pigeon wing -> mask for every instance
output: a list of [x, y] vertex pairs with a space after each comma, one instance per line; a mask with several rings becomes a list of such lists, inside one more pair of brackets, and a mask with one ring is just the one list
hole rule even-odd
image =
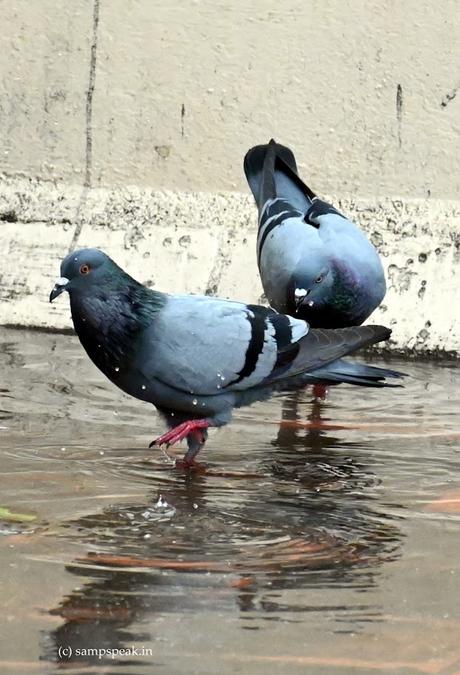
[[243, 390], [258, 386], [275, 370], [285, 366], [294, 360], [299, 350], [298, 342], [308, 331], [308, 323], [280, 314], [264, 307], [198, 296], [172, 296], [158, 314], [154, 323], [143, 333], [138, 352], [137, 365], [145, 377], [158, 380], [181, 391], [202, 396], [213, 395], [228, 391]]

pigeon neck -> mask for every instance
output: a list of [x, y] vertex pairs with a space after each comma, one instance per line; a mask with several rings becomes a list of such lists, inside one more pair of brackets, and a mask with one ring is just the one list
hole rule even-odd
[[351, 325], [361, 323], [367, 316], [367, 308], [369, 300], [366, 285], [352, 270], [342, 263], [335, 262], [334, 267], [334, 292], [331, 301], [332, 309], [340, 313], [349, 319]]
[[135, 347], [139, 334], [154, 321], [155, 315], [165, 302], [165, 296], [136, 283], [128, 284], [123, 289], [109, 290], [100, 289], [92, 295], [71, 294], [71, 307], [73, 323], [77, 334], [83, 346], [94, 363], [111, 379], [114, 372], [118, 372], [127, 365]]

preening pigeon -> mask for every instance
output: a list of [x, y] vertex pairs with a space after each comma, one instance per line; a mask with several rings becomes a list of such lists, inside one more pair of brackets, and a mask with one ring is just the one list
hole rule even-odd
[[49, 296], [51, 302], [65, 290], [69, 292], [73, 323], [81, 343], [96, 366], [115, 384], [130, 395], [154, 404], [171, 429], [150, 445], [172, 444], [186, 438], [189, 446], [183, 462], [189, 466], [206, 440], [208, 427], [225, 425], [230, 420], [233, 409], [267, 398], [277, 391], [284, 391], [320, 381], [377, 387], [388, 386], [385, 377], [400, 377], [398, 372], [342, 361], [341, 357], [359, 348], [388, 338], [391, 331], [379, 325], [335, 330], [313, 330], [304, 321], [277, 313], [267, 308], [208, 297], [180, 295], [174, 296], [149, 289], [133, 279], [99, 249], [83, 249], [68, 255], [61, 264], [61, 275]]
[[382, 301], [386, 290], [384, 271], [377, 251], [359, 228], [325, 201], [320, 200], [310, 188], [299, 178], [295, 159], [291, 150], [272, 140], [266, 145], [256, 146], [249, 150], [244, 159], [245, 174], [259, 210], [259, 224], [257, 244], [258, 263], [263, 287], [269, 303], [275, 309], [306, 320], [312, 327], [335, 328], [360, 325]]

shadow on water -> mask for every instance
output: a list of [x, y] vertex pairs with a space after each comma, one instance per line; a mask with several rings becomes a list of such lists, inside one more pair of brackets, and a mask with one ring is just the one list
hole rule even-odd
[[[330, 613], [334, 632], [357, 630], [360, 624], [379, 620], [383, 608], [366, 600], [365, 592], [379, 583], [379, 567], [399, 555], [401, 535], [394, 518], [390, 520], [372, 506], [379, 481], [368, 464], [353, 459], [353, 449], [359, 446], [363, 457], [363, 443], [346, 442], [322, 429], [321, 405], [313, 402], [310, 420], [315, 426], [305, 432], [290, 423], [299, 418], [300, 396], [294, 394], [283, 400], [283, 421], [272, 447], [259, 447], [257, 461], [248, 475], [210, 469], [208, 473], [183, 475], [174, 470], [157, 471], [147, 462], [130, 468], [138, 475], [142, 471], [151, 486], [145, 503], [116, 506], [62, 524], [62, 537], [76, 537], [88, 547], [88, 554], [67, 565], [66, 569], [81, 580], [81, 586], [50, 611], [64, 620], [48, 637], [43, 648], [47, 659], [59, 661], [58, 650], [60, 645], [71, 645], [74, 662], [104, 664], [99, 657], [78, 656], [90, 643], [110, 649], [154, 641], [155, 635], [140, 628], [171, 614], [238, 612], [242, 628], [260, 630], [266, 621], [299, 622], [304, 613]], [[355, 601], [342, 605], [323, 603], [316, 593], [332, 587], [354, 589]], [[315, 591], [311, 605], [305, 603], [309, 588]]]

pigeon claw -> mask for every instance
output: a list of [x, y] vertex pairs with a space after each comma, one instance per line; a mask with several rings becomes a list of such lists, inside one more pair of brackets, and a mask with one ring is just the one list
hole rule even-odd
[[150, 443], [148, 448], [157, 447], [164, 445], [169, 446], [179, 442], [192, 433], [202, 429], [206, 429], [210, 426], [209, 421], [202, 419], [193, 420], [187, 421], [173, 428]]

